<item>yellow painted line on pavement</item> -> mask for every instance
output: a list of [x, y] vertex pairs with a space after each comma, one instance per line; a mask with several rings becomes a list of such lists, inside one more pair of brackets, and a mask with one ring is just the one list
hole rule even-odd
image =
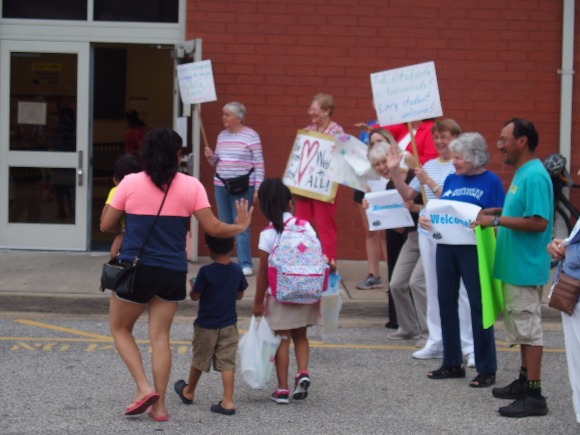
[[[97, 340], [89, 338], [75, 338], [53, 337], [27, 337], [17, 336], [19, 337], [11, 336], [0, 336], [0, 341], [25, 341], [48, 342], [68, 342], [91, 343], [113, 343], [113, 339], [105, 340]], [[151, 340], [145, 339], [136, 340], [137, 344], [149, 344]], [[186, 344], [191, 344], [191, 341], [182, 342]]]
[[[89, 338], [74, 338], [52, 337], [12, 337], [8, 336], [6, 337], [0, 337], [0, 341], [24, 341], [47, 342], [73, 342], [86, 343], [103, 342], [110, 343], [111, 340], [107, 341], [103, 340], [97, 340]], [[145, 342], [145, 340], [142, 341]]]
[[[72, 338], [54, 337], [50, 338], [40, 337], [4, 337], [0, 336], [0, 341], [17, 341], [21, 346], [30, 350], [37, 350], [25, 344], [26, 341], [41, 342], [69, 342], [92, 343], [96, 342], [100, 343], [104, 342], [109, 343], [113, 342], [112, 337], [64, 327], [23, 319], [15, 320], [15, 322], [44, 329], [52, 330], [80, 336], [85, 338]], [[315, 340], [310, 340], [310, 347], [317, 348], [342, 349], [395, 350], [417, 350], [417, 346], [393, 345], [384, 345], [337, 343], [327, 343]], [[497, 352], [520, 352], [520, 346], [509, 347], [507, 343], [503, 341], [496, 341]], [[172, 340], [169, 344], [180, 346], [178, 353], [185, 353], [187, 348], [191, 348], [191, 340]], [[561, 353], [565, 352], [565, 348], [543, 348], [544, 353]], [[136, 344], [150, 344], [148, 339], [138, 339]], [[241, 335], [245, 330], [240, 329]], [[98, 350], [93, 347], [91, 351]]]
[[27, 350], [36, 350], [35, 347], [33, 347], [29, 345], [26, 343], [19, 342], [16, 346], [15, 344], [11, 350], [15, 350], [21, 347]]
[[39, 328], [57, 331], [71, 334], [84, 337], [92, 338], [96, 340], [103, 341], [113, 341], [112, 337], [109, 336], [91, 333], [75, 329], [62, 327], [34, 321], [28, 320], [21, 319], [14, 321], [17, 323], [38, 327]]
[[[326, 343], [315, 341], [310, 341], [310, 347], [315, 348], [342, 349], [350, 349], [387, 350], [417, 350], [417, 346], [391, 345], [355, 344], [347, 343]], [[14, 341], [23, 344], [26, 342], [37, 342], [82, 343], [95, 343], [95, 339], [85, 338], [65, 338], [59, 337], [55, 338], [37, 337], [13, 337], [9, 336], [5, 337], [0, 336], [0, 341]], [[169, 343], [175, 346], [179, 346], [179, 353], [183, 353], [187, 350], [191, 349], [191, 341], [173, 340]], [[499, 352], [521, 352], [519, 347], [511, 347], [502, 346], [498, 344], [496, 350]], [[544, 353], [561, 353], [565, 352], [565, 348], [544, 348]], [[147, 345], [150, 343], [148, 339], [137, 339], [137, 344]], [[91, 351], [111, 349], [113, 347], [109, 346], [107, 347], [91, 347]], [[97, 343], [112, 343], [112, 340], [96, 340]]]

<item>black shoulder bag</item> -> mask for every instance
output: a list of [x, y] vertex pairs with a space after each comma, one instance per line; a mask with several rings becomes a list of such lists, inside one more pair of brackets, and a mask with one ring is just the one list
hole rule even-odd
[[109, 289], [115, 291], [119, 296], [130, 295], [134, 292], [134, 285], [137, 266], [140, 260], [144, 248], [154, 228], [168, 193], [171, 183], [170, 182], [167, 188], [157, 214], [145, 239], [138, 253], [132, 262], [119, 262], [118, 256], [107, 263], [103, 264], [100, 289], [102, 291]]

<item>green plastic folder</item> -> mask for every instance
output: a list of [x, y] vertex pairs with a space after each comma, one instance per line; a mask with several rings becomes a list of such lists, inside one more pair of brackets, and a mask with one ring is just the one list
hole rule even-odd
[[483, 328], [486, 329], [494, 325], [496, 318], [504, 309], [504, 302], [501, 281], [493, 278], [493, 273], [495, 257], [496, 241], [494, 228], [490, 227], [483, 229], [478, 225], [475, 230], [477, 245], [478, 261], [481, 291]]

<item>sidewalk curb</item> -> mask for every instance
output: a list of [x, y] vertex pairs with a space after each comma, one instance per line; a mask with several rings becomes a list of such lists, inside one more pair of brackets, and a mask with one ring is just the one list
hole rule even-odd
[[[31, 293], [0, 293], [0, 312], [27, 312], [80, 315], [108, 315], [109, 303], [109, 292], [104, 294], [86, 295], [81, 294], [75, 295], [42, 295]], [[351, 301], [345, 300], [343, 304], [340, 316], [387, 317], [387, 305], [368, 301]], [[182, 315], [195, 317], [197, 313], [197, 304], [188, 299], [178, 304], [177, 315]], [[248, 299], [237, 302], [237, 311], [240, 316], [250, 316], [253, 304], [253, 300]]]

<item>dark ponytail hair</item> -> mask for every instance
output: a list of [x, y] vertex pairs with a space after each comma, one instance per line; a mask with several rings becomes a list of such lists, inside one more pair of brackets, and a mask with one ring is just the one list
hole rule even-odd
[[154, 183], [160, 190], [164, 191], [164, 187], [169, 184], [177, 172], [179, 164], [178, 159], [178, 153], [182, 147], [182, 138], [174, 131], [167, 128], [155, 128], [146, 133], [143, 139], [141, 154], [145, 171]]
[[264, 180], [259, 189], [258, 194], [259, 204], [262, 212], [267, 219], [271, 222], [278, 233], [282, 233], [284, 228], [283, 213], [289, 211], [289, 204], [292, 199], [291, 193], [287, 186], [285, 186], [280, 178], [270, 178]]

